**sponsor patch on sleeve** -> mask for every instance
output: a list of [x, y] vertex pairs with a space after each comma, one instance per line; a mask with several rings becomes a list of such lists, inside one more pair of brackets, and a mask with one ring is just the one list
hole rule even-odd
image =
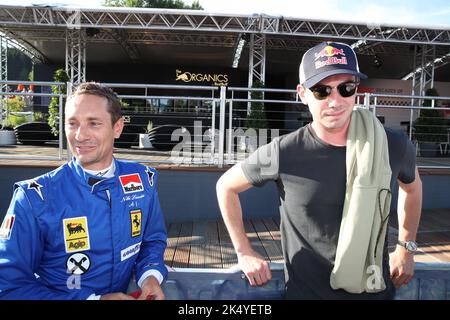
[[135, 254], [139, 253], [140, 249], [141, 242], [134, 244], [122, 250], [121, 251], [121, 261], [123, 261], [135, 255]]
[[31, 180], [29, 181], [28, 182], [28, 188], [26, 189], [33, 190], [39, 195], [39, 197], [44, 201], [41, 188], [43, 188], [43, 186], [36, 182], [37, 181]]
[[147, 167], [146, 172], [147, 173], [150, 186], [153, 186], [154, 182], [154, 178], [153, 180], [155, 174], [151, 169]]
[[4, 219], [2, 224], [0, 228], [0, 239], [5, 240], [9, 240], [11, 236], [14, 225], [15, 219], [15, 215], [13, 214], [7, 214]]
[[67, 253], [89, 250], [90, 248], [89, 233], [87, 219], [86, 215], [81, 217], [69, 218], [63, 220], [63, 228], [65, 243], [65, 249]]

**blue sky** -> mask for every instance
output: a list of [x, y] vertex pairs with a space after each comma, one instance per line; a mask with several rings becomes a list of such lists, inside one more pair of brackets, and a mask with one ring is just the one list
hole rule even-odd
[[[200, 4], [204, 7], [206, 11], [217, 13], [249, 14], [256, 13], [263, 13], [271, 15], [281, 15], [285, 16], [328, 20], [335, 21], [360, 22], [372, 24], [393, 25], [426, 26], [444, 27], [450, 29], [450, 0], [376, 0], [343, 0], [339, 1], [333, 0], [230, 0], [223, 1], [217, 0], [200, 0]], [[103, 0], [91, 0], [87, 1], [81, 0], [21, 0], [13, 2], [20, 5], [49, 3], [70, 4], [81, 6], [100, 6]], [[12, 0], [0, 0], [0, 4], [10, 4]], [[184, 0], [185, 3], [191, 3], [193, 0]]]

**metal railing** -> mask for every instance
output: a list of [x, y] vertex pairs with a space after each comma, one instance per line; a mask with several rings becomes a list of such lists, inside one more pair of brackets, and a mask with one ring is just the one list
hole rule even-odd
[[[12, 116], [23, 116], [18, 112], [10, 111], [11, 104], [20, 105], [20, 108], [33, 108], [35, 97], [46, 97], [51, 98], [56, 97], [58, 100], [58, 110], [60, 116], [63, 112], [63, 100], [66, 96], [66, 93], [59, 89], [55, 91], [62, 93], [51, 93], [54, 87], [60, 88], [67, 84], [60, 82], [24, 81], [0, 81], [0, 118], [1, 128], [5, 129]], [[15, 159], [38, 160], [63, 160], [63, 125], [63, 117], [57, 116], [57, 120], [59, 135], [57, 136], [53, 135], [46, 121], [24, 123], [17, 126], [14, 130], [14, 143], [16, 140], [23, 145], [43, 145], [47, 143], [51, 140], [57, 140], [57, 151], [55, 155], [51, 155], [54, 149], [50, 149], [46, 154], [42, 154], [34, 149], [21, 150], [19, 154], [11, 150], [6, 154], [0, 153], [0, 159]], [[18, 91], [14, 91], [9, 87], [14, 85], [23, 86], [24, 90]], [[24, 89], [33, 85], [33, 91]], [[35, 92], [40, 90], [45, 92]], [[6, 135], [6, 131], [2, 133]]]
[[[132, 159], [141, 162], [153, 162], [175, 164], [196, 164], [211, 165], [220, 167], [238, 162], [246, 157], [257, 147], [267, 143], [275, 137], [291, 132], [312, 121], [308, 108], [299, 101], [296, 90], [267, 88], [255, 88], [173, 85], [138, 84], [122, 83], [103, 83], [116, 91], [123, 104], [123, 111], [126, 124], [122, 136], [116, 143], [115, 155], [119, 158]], [[442, 157], [450, 155], [450, 97], [436, 97], [364, 93], [357, 95], [357, 104], [373, 111], [386, 127], [401, 130], [407, 134], [417, 148], [417, 156], [423, 157], [426, 150], [421, 147], [417, 129], [421, 126], [416, 120], [422, 110], [439, 110], [445, 112], [446, 116], [439, 125], [434, 125], [435, 129], [447, 130], [445, 134], [428, 133], [428, 141], [439, 140], [435, 151]], [[0, 81], [0, 88], [16, 85], [34, 86], [41, 89], [34, 92], [12, 92], [8, 90], [0, 91], [1, 102], [6, 103], [2, 108], [4, 117], [10, 115], [7, 104], [11, 95], [30, 97], [57, 97], [59, 102], [59, 113], [63, 112], [62, 102], [66, 94], [45, 93], [43, 88], [66, 85], [64, 83], [46, 82]], [[0, 148], [0, 159], [63, 160], [63, 135], [60, 134], [57, 142], [58, 154], [54, 156], [42, 155], [40, 151], [26, 156], [17, 154], [10, 148], [4, 153]], [[429, 168], [450, 168], [450, 160], [442, 165], [438, 163], [421, 163], [418, 167]], [[59, 117], [59, 133], [63, 132], [62, 117]], [[140, 138], [148, 139], [149, 145], [142, 145]], [[423, 106], [422, 102], [431, 99], [431, 106]], [[137, 150], [141, 151], [139, 157], [135, 156]], [[69, 84], [67, 87], [69, 92], [72, 86]], [[155, 155], [160, 157], [155, 160]]]
[[[148, 136], [150, 145], [155, 149], [165, 153], [167, 159], [158, 159], [158, 163], [193, 164], [204, 164], [211, 165], [215, 163], [216, 143], [210, 143], [218, 139], [216, 134], [220, 131], [216, 129], [219, 114], [217, 110], [220, 105], [219, 87], [205, 86], [171, 85], [135, 84], [113, 83], [103, 83], [107, 86], [119, 92], [118, 96], [125, 104], [123, 111], [126, 124], [125, 129], [131, 128], [131, 134], [143, 134]], [[139, 162], [154, 162], [154, 159], [140, 157]], [[130, 94], [122, 93], [130, 89], [141, 91]]]

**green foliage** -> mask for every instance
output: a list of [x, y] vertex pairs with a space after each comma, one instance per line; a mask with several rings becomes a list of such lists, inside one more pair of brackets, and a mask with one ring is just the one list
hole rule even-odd
[[24, 107], [25, 107], [25, 103], [23, 97], [19, 96], [15, 96], [14, 98], [7, 98], [9, 99], [3, 98], [2, 101], [2, 105], [3, 111], [6, 111], [6, 106], [8, 106], [8, 113], [3, 121], [2, 126], [4, 128], [13, 128], [28, 121], [24, 115], [15, 115], [14, 113], [18, 112], [22, 112]]
[[[248, 128], [252, 128], [256, 129], [267, 128], [268, 125], [264, 110], [264, 103], [260, 102], [251, 102], [251, 111], [246, 120], [245, 126]], [[251, 99], [263, 99], [263, 92], [259, 91], [252, 91], [251, 94]], [[253, 88], [265, 88], [264, 83], [258, 81], [254, 83]]]
[[[414, 127], [415, 131], [414, 135], [416, 139], [420, 142], [442, 142], [447, 141], [447, 120], [444, 116], [442, 111], [431, 108], [432, 100], [425, 100], [422, 106], [430, 106], [430, 108], [425, 109], [421, 109], [419, 116], [414, 123]], [[440, 96], [435, 88], [431, 88], [426, 91], [425, 96]]]
[[121, 108], [122, 110], [127, 108], [131, 105], [130, 104], [121, 99], [120, 100]]
[[33, 62], [31, 69], [31, 70], [28, 75], [28, 81], [34, 81], [34, 64]]
[[190, 9], [197, 10], [204, 10], [204, 9], [201, 5], [199, 1], [200, 0], [197, 0], [193, 2]]
[[105, 0], [102, 5], [104, 6], [111, 7], [143, 7], [144, 3], [144, 1], [142, 0]]
[[[59, 97], [52, 97], [49, 106], [49, 112], [48, 123], [51, 128], [52, 133], [56, 136], [59, 134]], [[53, 78], [55, 82], [66, 82], [70, 79], [64, 69], [59, 69], [55, 71]], [[67, 84], [60, 86], [56, 85], [52, 86], [52, 92], [56, 94], [66, 93], [67, 89]], [[65, 103], [65, 99], [63, 99], [62, 103], [63, 107]]]
[[103, 6], [112, 7], [125, 7], [148, 8], [160, 8], [181, 9], [203, 10], [198, 0], [193, 2], [192, 5], [187, 5], [181, 0], [105, 0], [102, 4]]
[[32, 119], [33, 121], [37, 122], [41, 122], [45, 120], [44, 114], [40, 112], [33, 112]]
[[149, 133], [153, 128], [153, 123], [152, 121], [148, 121], [147, 127], [146, 129], [146, 133]]

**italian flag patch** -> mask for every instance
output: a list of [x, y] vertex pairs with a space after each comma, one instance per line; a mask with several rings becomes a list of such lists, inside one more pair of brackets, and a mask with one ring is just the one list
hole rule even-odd
[[0, 239], [7, 240], [9, 240], [11, 236], [11, 235], [15, 220], [15, 215], [13, 214], [7, 214], [4, 219], [2, 224], [0, 228]]

